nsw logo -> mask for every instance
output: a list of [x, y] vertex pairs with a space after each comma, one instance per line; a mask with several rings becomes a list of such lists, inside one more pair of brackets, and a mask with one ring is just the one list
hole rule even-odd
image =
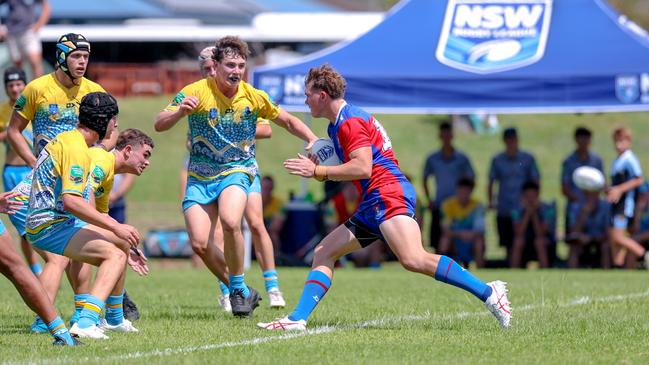
[[318, 149], [317, 154], [319, 161], [325, 161], [332, 157], [334, 155], [335, 151], [333, 147], [326, 145], [328, 146], [323, 146], [319, 151]]
[[448, 66], [465, 71], [481, 74], [495, 73], [518, 68], [535, 63], [543, 57], [549, 32], [553, 0], [449, 0], [436, 53], [438, 61]]

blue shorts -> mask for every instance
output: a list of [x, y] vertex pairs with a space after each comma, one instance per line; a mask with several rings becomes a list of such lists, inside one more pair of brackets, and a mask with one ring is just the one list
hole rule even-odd
[[361, 202], [358, 209], [350, 219], [345, 224], [356, 237], [363, 248], [378, 239], [386, 241], [379, 228], [380, 224], [397, 215], [406, 215], [414, 218], [416, 206], [416, 194], [413, 186], [408, 182], [401, 182], [383, 186], [368, 193]]
[[26, 232], [25, 226], [26, 218], [28, 211], [28, 204], [29, 196], [25, 200], [19, 198], [25, 198], [20, 196], [14, 199], [20, 200], [23, 204], [19, 209], [14, 212], [15, 213], [8, 216], [12, 224], [15, 228], [18, 233], [21, 237], [25, 236]]
[[629, 222], [629, 218], [622, 214], [617, 214], [611, 217], [611, 223], [613, 227], [613, 228], [620, 229], [627, 229], [628, 227]]
[[182, 207], [183, 211], [196, 204], [204, 205], [209, 204], [217, 200], [221, 193], [227, 188], [231, 186], [238, 186], [247, 194], [252, 182], [249, 174], [241, 172], [236, 172], [231, 174], [219, 177], [212, 180], [202, 181], [189, 176], [185, 193], [185, 197], [182, 203]]
[[3, 176], [3, 182], [5, 191], [9, 191], [13, 189], [16, 185], [26, 178], [32, 170], [29, 166], [4, 165]]
[[47, 229], [47, 232], [41, 232], [35, 236], [27, 232], [27, 239], [33, 246], [46, 251], [61, 255], [63, 254], [71, 238], [81, 229], [88, 225], [87, 223], [76, 218], [71, 218], [59, 223], [55, 224]]
[[261, 181], [260, 176], [261, 175], [257, 174], [254, 179], [248, 191], [248, 193], [261, 193]]
[[6, 227], [2, 221], [0, 221], [0, 235], [4, 234], [6, 231]]

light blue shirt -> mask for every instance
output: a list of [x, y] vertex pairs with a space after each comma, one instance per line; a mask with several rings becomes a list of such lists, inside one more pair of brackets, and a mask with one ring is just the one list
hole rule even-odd
[[570, 191], [578, 196], [580, 202], [583, 198], [583, 194], [581, 190], [576, 187], [572, 178], [573, 173], [578, 167], [587, 166], [595, 168], [604, 174], [603, 163], [601, 157], [595, 153], [589, 152], [586, 160], [581, 160], [575, 151], [571, 154], [563, 161], [562, 166], [561, 180], [562, 184], [568, 184]]
[[524, 183], [531, 180], [538, 181], [540, 176], [534, 157], [529, 153], [522, 151], [518, 151], [514, 156], [510, 157], [504, 152], [497, 155], [492, 159], [489, 175], [489, 182], [498, 181], [499, 189], [498, 188], [497, 207], [498, 215], [503, 216], [509, 216], [513, 210], [517, 210], [520, 206], [520, 201], [522, 190]]
[[[613, 161], [611, 168], [611, 176], [612, 186], [619, 185], [638, 177], [642, 177], [643, 173], [638, 159], [634, 153], [630, 150], [624, 152]], [[634, 213], [636, 192], [635, 189], [628, 191], [619, 199], [624, 202], [624, 215], [627, 217], [633, 217]]]
[[441, 149], [436, 152], [431, 154], [426, 160], [423, 173], [425, 182], [431, 175], [434, 175], [436, 190], [434, 203], [436, 207], [440, 207], [442, 202], [455, 194], [457, 182], [462, 178], [475, 178], [475, 174], [467, 155], [455, 149], [450, 158], [445, 158]]

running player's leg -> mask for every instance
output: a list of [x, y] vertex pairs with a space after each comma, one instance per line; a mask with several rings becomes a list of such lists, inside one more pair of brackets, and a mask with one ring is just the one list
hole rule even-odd
[[262, 270], [266, 292], [268, 293], [271, 307], [281, 308], [285, 306], [285, 301], [279, 289], [279, 284], [278, 275], [275, 266], [274, 254], [272, 242], [264, 224], [263, 217], [263, 204], [260, 192], [249, 192], [248, 199], [245, 211], [245, 217], [251, 232], [252, 238], [257, 260]]
[[184, 210], [184, 215], [186, 226], [193, 251], [200, 257], [208, 268], [221, 282], [229, 283], [226, 273], [226, 267], [225, 258], [222, 250], [218, 249], [214, 242], [214, 237], [217, 223], [218, 211], [216, 204], [213, 203], [204, 205], [200, 204], [195, 204]]
[[[318, 245], [315, 249], [313, 258], [312, 269], [308, 275], [299, 301], [293, 312], [287, 317], [267, 323], [258, 323], [258, 327], [272, 330], [305, 330], [308, 318], [330, 288], [333, 277], [333, 273], [335, 262], [341, 257], [362, 248], [358, 240], [346, 225], [340, 225], [325, 237]], [[368, 245], [372, 242], [367, 242]]]
[[[219, 304], [224, 311], [228, 312], [232, 311], [230, 299], [229, 281], [225, 282], [224, 283], [221, 279], [217, 279], [218, 284], [222, 295], [218, 299]], [[217, 216], [217, 218], [213, 236], [212, 237], [214, 243], [223, 256], [224, 249], [223, 233], [222, 226], [220, 220]], [[225, 267], [226, 271], [224, 273], [226, 277], [228, 274], [227, 267]], [[223, 265], [225, 265], [225, 261], [224, 255], [223, 258]]]
[[[45, 262], [45, 264], [41, 273], [38, 278], [46, 293], [48, 298], [52, 304], [54, 304], [59, 290], [62, 276], [70, 261], [67, 257], [41, 250], [38, 250]], [[31, 332], [36, 333], [44, 333], [46, 330], [46, 323], [37, 315], [30, 328]]]
[[0, 237], [0, 272], [8, 278], [14, 285], [27, 305], [47, 324], [47, 328], [57, 341], [62, 340], [66, 344], [73, 345], [74, 343], [63, 322], [58, 315], [47, 294], [37, 278], [24, 263], [13, 247], [13, 243], [9, 234], [5, 231]]
[[[487, 306], [493, 313], [495, 308], [500, 310], [494, 314], [504, 328], [509, 326], [510, 312], [509, 305], [507, 301], [504, 283], [498, 282], [487, 284], [482, 281], [448, 257], [429, 253], [423, 247], [420, 228], [415, 220], [409, 216], [403, 215], [396, 215], [381, 223], [379, 227], [381, 233], [399, 260], [403, 267], [410, 271], [424, 274], [433, 277], [437, 280], [466, 290], [487, 304]], [[497, 308], [489, 307], [495, 298]]]

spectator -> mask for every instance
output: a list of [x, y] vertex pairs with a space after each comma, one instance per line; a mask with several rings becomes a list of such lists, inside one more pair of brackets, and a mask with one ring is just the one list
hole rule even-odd
[[550, 257], [554, 257], [555, 237], [555, 229], [556, 210], [554, 206], [540, 201], [540, 189], [539, 184], [535, 181], [529, 181], [524, 183], [522, 190], [521, 207], [513, 210], [512, 219], [514, 226], [514, 238], [512, 250], [511, 266], [518, 269], [522, 264], [534, 258], [538, 260], [541, 268], [548, 268], [550, 263]]
[[642, 245], [645, 249], [649, 248], [649, 190], [646, 181], [641, 188], [637, 202], [635, 218], [633, 222], [633, 239]]
[[[497, 208], [497, 226], [500, 245], [507, 249], [507, 259], [511, 264], [511, 252], [514, 236], [514, 231], [512, 219], [512, 212], [520, 208], [522, 188], [526, 181], [532, 181], [539, 184], [540, 175], [534, 157], [530, 154], [519, 149], [519, 143], [516, 128], [506, 128], [503, 133], [503, 139], [505, 146], [505, 151], [500, 153], [493, 157], [489, 173], [488, 194], [489, 209]], [[497, 204], [493, 192], [494, 184], [497, 180], [498, 187]]]
[[[566, 242], [570, 247], [568, 265], [571, 268], [577, 268], [584, 265], [585, 262], [590, 264], [589, 266], [596, 267], [598, 266], [606, 269], [610, 268], [611, 263], [610, 248], [607, 235], [607, 228], [610, 218], [610, 207], [607, 201], [599, 198], [600, 191], [585, 191], [580, 193], [581, 198], [580, 201], [570, 205], [567, 214]], [[594, 257], [599, 257], [599, 265], [594, 264]]]
[[484, 267], [484, 256], [485, 242], [484, 233], [485, 229], [484, 220], [484, 209], [482, 205], [471, 196], [474, 188], [474, 181], [469, 178], [461, 178], [457, 184], [455, 196], [449, 198], [443, 202], [441, 207], [443, 227], [443, 234], [440, 243], [440, 253], [452, 257], [466, 268], [468, 268], [469, 263], [474, 260], [479, 268]]
[[280, 252], [281, 243], [280, 236], [284, 221], [283, 212], [284, 202], [273, 194], [274, 186], [274, 179], [269, 175], [265, 175], [261, 181], [261, 190], [263, 206], [263, 212], [264, 224], [265, 224], [273, 243], [275, 253]]
[[[21, 68], [25, 58], [29, 62], [32, 72], [32, 79], [39, 77], [43, 74], [42, 61], [42, 46], [39, 34], [40, 29], [49, 22], [51, 10], [48, 0], [0, 0], [0, 4], [8, 4], [9, 9], [7, 17], [6, 29], [2, 30], [2, 37], [6, 39], [7, 46], [10, 56], [16, 67]], [[36, 18], [36, 6], [38, 2], [41, 6], [41, 11], [37, 20]]]
[[566, 206], [566, 222], [565, 231], [569, 233], [569, 225], [567, 221], [570, 212], [574, 210], [574, 206], [582, 202], [584, 197], [582, 192], [574, 183], [572, 179], [573, 172], [578, 168], [583, 166], [587, 166], [595, 168], [604, 173], [602, 160], [600, 156], [590, 151], [589, 148], [591, 143], [592, 135], [591, 131], [584, 127], [579, 127], [575, 130], [574, 137], [577, 146], [575, 151], [564, 159], [562, 164], [561, 181], [561, 187], [563, 196], [567, 199]]
[[[442, 202], [455, 194], [456, 185], [459, 179], [463, 177], [474, 179], [475, 175], [469, 159], [465, 154], [455, 148], [452, 143], [453, 137], [453, 132], [452, 125], [448, 122], [442, 122], [439, 127], [439, 138], [441, 142], [441, 149], [429, 155], [426, 160], [423, 172], [423, 186], [425, 194], [425, 199], [431, 213], [430, 245], [437, 250], [441, 236], [440, 215], [440, 207]], [[434, 200], [432, 197], [428, 182], [431, 176], [434, 176], [436, 190]]]

